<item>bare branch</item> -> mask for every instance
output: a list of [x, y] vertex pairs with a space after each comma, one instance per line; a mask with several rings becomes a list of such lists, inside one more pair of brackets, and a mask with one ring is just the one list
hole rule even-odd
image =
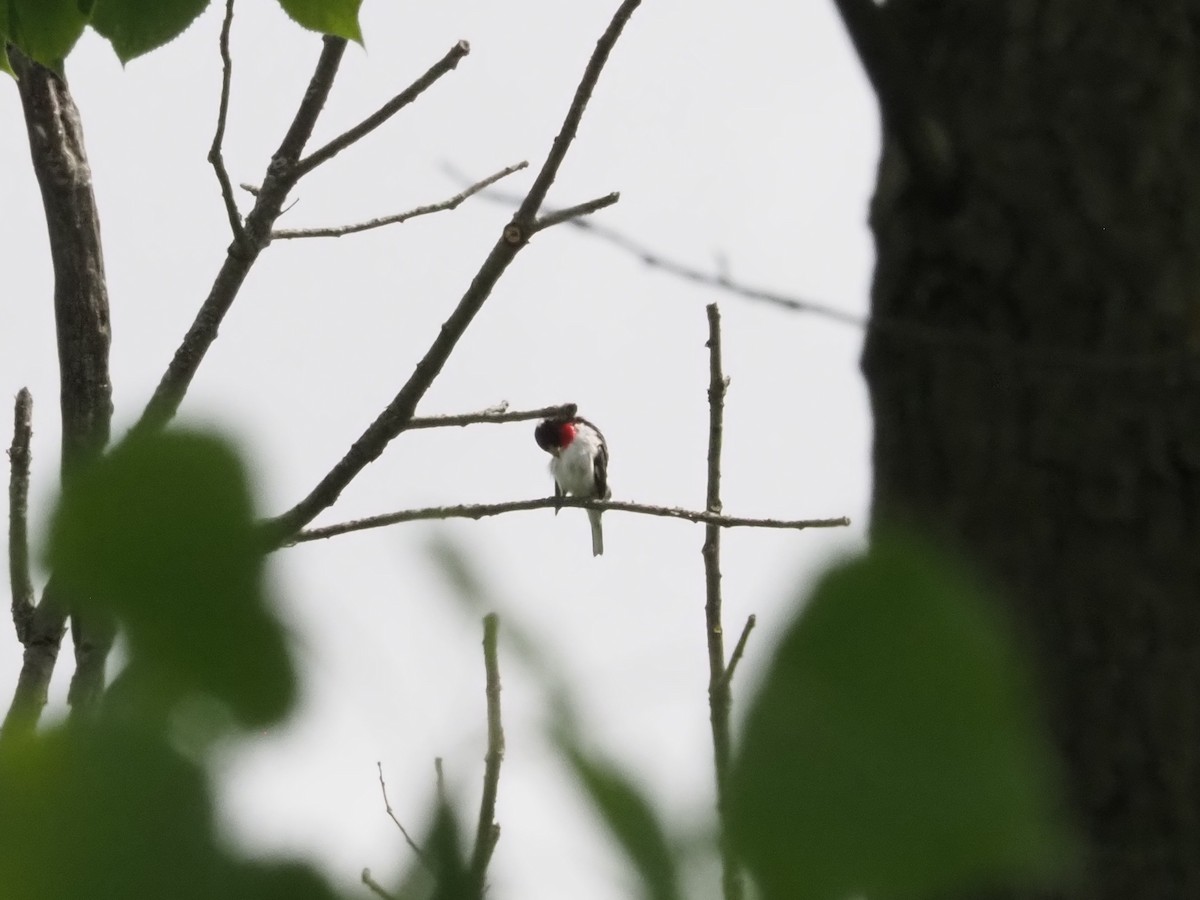
[[[721, 267], [716, 271], [708, 271], [665, 256], [647, 245], [639, 242], [618, 231], [595, 223], [590, 218], [566, 218], [568, 224], [635, 257], [646, 266], [705, 287], [719, 290], [749, 299], [767, 303], [790, 311], [808, 313], [858, 328], [868, 328], [868, 321], [864, 318], [818, 302], [749, 285], [733, 279]], [[520, 198], [503, 192], [489, 191], [482, 195], [484, 199], [510, 206], [518, 205]], [[455, 168], [446, 165], [447, 173], [462, 184], [468, 180]], [[556, 210], [549, 210], [542, 219], [558, 214]]]
[[0, 739], [33, 731], [47, 702], [49, 686], [60, 649], [67, 616], [67, 606], [56, 581], [53, 577], [44, 589], [41, 600], [34, 609], [29, 619], [24, 640], [23, 660], [13, 698], [0, 730]]
[[570, 418], [577, 414], [578, 408], [576, 404], [571, 403], [524, 411], [507, 412], [507, 403], [505, 402], [477, 413], [423, 417], [413, 417], [405, 427], [404, 431], [453, 426], [465, 426], [473, 424], [501, 424], [550, 418]]
[[484, 631], [483, 644], [486, 680], [487, 722], [488, 740], [483, 787], [471, 872], [477, 896], [483, 896], [487, 869], [500, 834], [500, 827], [494, 819], [500, 772], [505, 750], [505, 741], [501, 717], [501, 689], [498, 659], [498, 617], [492, 612], [483, 618]]
[[750, 634], [756, 624], [756, 616], [752, 613], [747, 619], [742, 632], [732, 654], [723, 676], [723, 680], [727, 686], [732, 684], [732, 680], [736, 669], [743, 655]]
[[296, 178], [302, 177], [367, 135], [415, 100], [444, 75], [456, 68], [459, 61], [470, 52], [468, 42], [460, 40], [445, 55], [410, 86], [398, 94], [370, 116], [300, 161], [296, 167]]
[[394, 812], [389, 800], [381, 762], [377, 761], [378, 777], [385, 806], [385, 811], [402, 834], [406, 842], [420, 860], [428, 866], [428, 862], [423, 852], [410, 835], [403, 824], [399, 821]]
[[402, 223], [410, 219], [442, 211], [453, 210], [468, 198], [500, 180], [528, 166], [527, 160], [510, 165], [444, 201], [415, 208], [406, 212], [349, 225], [320, 228], [274, 230], [271, 235], [272, 240], [324, 237], [339, 237], [394, 224]]
[[722, 528], [745, 527], [797, 530], [813, 528], [847, 527], [851, 522], [847, 517], [801, 520], [735, 517], [674, 507], [667, 507], [615, 500], [597, 500], [572, 497], [547, 498], [486, 504], [457, 505], [404, 510], [302, 531], [283, 544], [288, 546], [406, 522], [458, 518], [479, 519], [508, 513], [541, 509], [576, 508], [623, 512], [684, 520], [697, 523], [715, 525]]
[[398, 900], [378, 883], [372, 876], [369, 868], [364, 868], [361, 875], [361, 880], [367, 887], [371, 891], [382, 900]]
[[208, 154], [208, 160], [213, 167], [221, 189], [222, 196], [235, 242], [240, 244], [245, 242], [246, 237], [240, 213], [237, 206], [232, 183], [225, 165], [222, 150], [227, 118], [230, 94], [232, 62], [229, 46], [234, 4], [234, 0], [226, 0], [226, 9], [219, 40], [219, 49], [222, 61], [223, 69], [217, 126], [213, 141]]
[[[61, 440], [61, 469], [64, 480], [100, 455], [109, 441], [113, 406], [109, 362], [111, 324], [99, 221], [81, 120], [65, 78], [26, 57], [10, 44], [8, 53], [17, 81], [28, 137], [32, 163], [41, 191], [54, 273], [54, 305], [60, 380]], [[33, 729], [41, 713], [59, 651], [69, 601], [49, 586], [26, 627], [24, 659], [16, 693], [3, 730]], [[102, 689], [107, 648], [102, 644], [106, 626], [99, 622], [95, 642], [90, 634], [77, 633], [77, 654], [83, 652], [88, 662], [86, 677], [95, 681], [96, 690], [71, 696], [72, 703], [95, 698]]]
[[9, 565], [13, 622], [18, 640], [23, 644], [27, 638], [29, 625], [34, 609], [34, 591], [30, 574], [27, 528], [28, 493], [31, 461], [30, 445], [32, 433], [32, 397], [27, 388], [22, 388], [17, 395], [14, 408], [14, 427], [12, 444], [8, 452], [10, 463]]
[[[709, 669], [708, 689], [718, 811], [721, 823], [725, 822], [728, 805], [728, 776], [732, 750], [730, 726], [731, 693], [726, 674], [723, 636], [720, 558], [720, 526], [709, 522], [702, 549], [706, 590], [705, 616]], [[719, 308], [715, 303], [707, 306], [710, 377], [708, 391], [709, 413], [709, 439], [707, 467], [706, 511], [719, 515], [721, 509], [720, 488], [724, 401], [729, 381], [723, 373]], [[722, 862], [722, 886], [725, 900], [742, 900], [744, 887], [734, 850], [723, 825], [720, 843]]]
[[625, 0], [597, 44], [562, 126], [533, 185], [513, 219], [505, 228], [455, 308], [403, 387], [336, 464], [305, 498], [270, 524], [270, 542], [280, 544], [298, 532], [322, 511], [332, 505], [344, 489], [363, 468], [376, 459], [413, 417], [416, 407], [443, 367], [459, 341], [507, 268], [526, 244], [538, 210], [568, 148], [601, 70], [624, 25], [641, 0]]
[[535, 221], [531, 233], [535, 233], [549, 227], [585, 216], [612, 205], [619, 201], [620, 197], [619, 192], [613, 192], [605, 196], [570, 207], [548, 213]]
[[640, 4], [640, 0], [624, 0], [599, 40], [577, 88], [566, 117], [533, 184], [514, 217], [513, 224], [528, 229], [536, 217], [576, 135], [578, 127], [595, 86], [613, 48], [629, 18]]
[[346, 46], [346, 39], [325, 36], [323, 49], [292, 123], [271, 160], [254, 206], [245, 223], [243, 240], [234, 240], [207, 297], [182, 341], [134, 430], [143, 431], [162, 427], [174, 416], [209, 348], [216, 339], [221, 323], [234, 301], [249, 271], [269, 241], [270, 233], [288, 194], [298, 178], [297, 161], [309, 138], [330, 91]]

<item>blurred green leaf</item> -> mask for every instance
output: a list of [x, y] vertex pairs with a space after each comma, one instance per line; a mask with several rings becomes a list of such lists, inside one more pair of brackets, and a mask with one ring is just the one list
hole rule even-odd
[[320, 875], [310, 866], [292, 861], [264, 861], [240, 866], [220, 896], [221, 900], [336, 900], [336, 895]]
[[63, 61], [82, 33], [87, 21], [87, 14], [81, 10], [78, 0], [4, 0], [7, 11], [4, 27], [9, 41], [34, 60], [59, 72]]
[[117, 616], [129, 640], [130, 662], [117, 692], [164, 713], [175, 700], [195, 692], [208, 693], [223, 701], [242, 724], [254, 727], [276, 721], [288, 711], [295, 694], [294, 677], [284, 633], [264, 594], [262, 545], [257, 541], [247, 475], [233, 449], [219, 438], [199, 432], [176, 431], [127, 439], [99, 462], [70, 478], [52, 524], [47, 562], [59, 576], [78, 610], [91, 608]]
[[126, 900], [137, 897], [168, 897], [178, 900], [199, 900], [222, 896], [224, 867], [212, 837], [211, 811], [202, 773], [145, 734], [87, 727], [61, 727], [39, 735], [9, 740], [0, 745], [0, 880], [6, 900], [58, 900], [87, 897], [91, 900]]
[[324, 34], [339, 36], [362, 44], [362, 37], [358, 17], [361, 0], [279, 0], [281, 7], [292, 19], [305, 28]]
[[1055, 878], [1069, 866], [1073, 846], [1057, 815], [1060, 809], [1052, 752], [1037, 725], [1037, 707], [1022, 664], [990, 598], [985, 598], [967, 575], [922, 547], [877, 539], [870, 554], [829, 572], [784, 638], [748, 715], [734, 769], [729, 827], [732, 838], [767, 900], [832, 900], [858, 894], [874, 898], [923, 897], [994, 882], [1017, 883]]
[[652, 806], [630, 778], [611, 765], [586, 755], [578, 746], [565, 746], [565, 750], [575, 772], [597, 810], [639, 874], [647, 897], [656, 900], [675, 900], [679, 897], [678, 878], [673, 854], [664, 829]]
[[125, 63], [167, 43], [182, 33], [208, 6], [210, 0], [94, 0], [90, 23], [94, 29], [109, 41], [120, 60]]

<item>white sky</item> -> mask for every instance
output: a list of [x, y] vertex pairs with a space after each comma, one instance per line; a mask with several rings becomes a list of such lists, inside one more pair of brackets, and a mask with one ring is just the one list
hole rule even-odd
[[[435, 533], [461, 543], [496, 589], [502, 621], [527, 629], [559, 664], [597, 747], [632, 768], [686, 837], [706, 818], [712, 799], [700, 525], [609, 513], [605, 557], [592, 559], [584, 514], [570, 510], [440, 524], [410, 524], [281, 551], [272, 564], [286, 618], [298, 636], [305, 701], [291, 725], [231, 754], [221, 790], [230, 838], [266, 852], [313, 855], [352, 896], [364, 865], [386, 883], [412, 860], [381, 804], [374, 763], [383, 762], [396, 815], [419, 829], [431, 795], [435, 755], [474, 824], [485, 742], [481, 625], [447, 589], [426, 551]], [[861, 541], [869, 491], [869, 412], [857, 365], [860, 331], [683, 284], [565, 226], [539, 235], [510, 268], [420, 407], [421, 414], [476, 411], [505, 399], [518, 409], [572, 401], [604, 429], [611, 450], [610, 479], [616, 498], [697, 508], [703, 505], [707, 418], [706, 302], [721, 301], [728, 391], [723, 492], [729, 514], [796, 518], [850, 515], [856, 527], [838, 532], [726, 531], [722, 566], [730, 646], [749, 612], [760, 618], [734, 689], [739, 711], [802, 591], [828, 559]], [[619, 189], [623, 199], [596, 220], [694, 265], [724, 258], [734, 278], [864, 314], [873, 254], [865, 217], [879, 145], [874, 105], [830, 2], [646, 0], [615, 49], [549, 202], [561, 207]], [[510, 212], [476, 198], [455, 211], [354, 237], [275, 244], [253, 270], [185, 402], [180, 420], [212, 422], [248, 442], [264, 513], [278, 513], [306, 494], [394, 394], [459, 298]], [[615, 1], [403, 4], [366, 0], [362, 18], [368, 49], [350, 48], [312, 146], [320, 145], [407, 85], [462, 37], [473, 52], [413, 107], [301, 183], [281, 228], [338, 224], [401, 211], [457, 193], [444, 163], [479, 177], [524, 158], [538, 168]], [[209, 287], [230, 239], [208, 153], [219, 89], [219, 2], [174, 44], [122, 69], [102, 40], [87, 34], [67, 70], [82, 111], [101, 213], [113, 319], [112, 371], [118, 436], [139, 414]], [[501, 645], [507, 751], [497, 812], [503, 831], [491, 870], [492, 897], [601, 899], [628, 896], [629, 876], [544, 738], [545, 694], [511, 649]], [[35, 397], [33, 533], [40, 533], [56, 487], [59, 433], [49, 257], [15, 88], [0, 85], [0, 258], [5, 284], [0, 333], [0, 397], [29, 385]], [[416, 506], [547, 496], [551, 483], [530, 423], [404, 435], [347, 490], [323, 523]], [[241, 2], [233, 31], [234, 87], [225, 154], [234, 181], [258, 183], [305, 87], [321, 41], [291, 25], [271, 2]], [[21, 656], [9, 628], [0, 629], [0, 697], [10, 697]], [[54, 694], [60, 705], [71, 666], [66, 644]], [[502, 184], [507, 192], [525, 190], [528, 171]]]

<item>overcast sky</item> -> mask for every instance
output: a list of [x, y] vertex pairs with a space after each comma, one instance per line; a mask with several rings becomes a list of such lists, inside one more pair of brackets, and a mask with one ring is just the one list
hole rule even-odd
[[[231, 752], [221, 775], [223, 818], [233, 839], [262, 852], [312, 855], [352, 894], [364, 866], [385, 882], [413, 860], [384, 812], [374, 765], [382, 761], [396, 815], [418, 829], [431, 797], [437, 755], [467, 816], [477, 808], [485, 735], [481, 625], [448, 588], [427, 551], [435, 535], [459, 543], [492, 585], [502, 622], [533, 634], [573, 697], [595, 747], [630, 767], [686, 837], [708, 816], [712, 801], [700, 525], [617, 513], [605, 515], [606, 555], [592, 559], [584, 513], [568, 509], [441, 524], [408, 524], [283, 550], [271, 562], [282, 608], [298, 644], [305, 700], [292, 724]], [[735, 637], [749, 612], [760, 618], [734, 689], [741, 712], [776, 639], [820, 567], [861, 542], [869, 494], [870, 420], [858, 364], [861, 330], [699, 288], [645, 268], [634, 258], [565, 226], [538, 235], [504, 277], [418, 410], [424, 414], [476, 411], [506, 399], [516, 410], [572, 401], [607, 434], [614, 498], [702, 508], [707, 430], [706, 302], [721, 302], [728, 393], [723, 494], [729, 514], [797, 518], [849, 515], [855, 526], [839, 531], [726, 531], [723, 564], [727, 630]], [[622, 200], [595, 220], [680, 260], [855, 314], [865, 314], [873, 256], [866, 218], [879, 141], [874, 104], [830, 2], [645, 0], [612, 54], [549, 203], [566, 206], [618, 189]], [[180, 421], [214, 424], [246, 443], [264, 515], [282, 511], [304, 496], [397, 391], [478, 268], [510, 212], [478, 197], [455, 211], [352, 237], [275, 243], [254, 268], [181, 410]], [[400, 3], [366, 0], [361, 14], [367, 49], [349, 48], [313, 146], [371, 112], [464, 38], [472, 53], [413, 107], [302, 182], [280, 227], [341, 224], [402, 211], [458, 192], [447, 165], [477, 178], [526, 158], [536, 170], [560, 124], [584, 64], [619, 0]], [[209, 287], [231, 237], [207, 156], [219, 90], [218, 3], [176, 42], [122, 69], [103, 41], [88, 33], [70, 58], [67, 71], [81, 107], [101, 217], [112, 308], [115, 434], [137, 418]], [[507, 747], [497, 814], [503, 830], [490, 877], [494, 898], [601, 900], [628, 896], [629, 876], [545, 739], [546, 692], [508, 644], [500, 648]], [[14, 86], [0, 84], [0, 251], [4, 275], [0, 396], [28, 385], [35, 398], [33, 529], [39, 534], [56, 490], [59, 434], [50, 268], [43, 221]], [[552, 484], [530, 423], [405, 434], [356, 480], [320, 524], [417, 506], [546, 497]], [[320, 49], [320, 38], [293, 26], [271, 2], [240, 2], [233, 30], [234, 82], [225, 154], [234, 182], [257, 183], [292, 116]], [[0, 630], [0, 697], [11, 696], [21, 655], [10, 628]], [[60, 708], [70, 670], [65, 652], [53, 693]], [[524, 192], [528, 171], [503, 182], [504, 191]]]

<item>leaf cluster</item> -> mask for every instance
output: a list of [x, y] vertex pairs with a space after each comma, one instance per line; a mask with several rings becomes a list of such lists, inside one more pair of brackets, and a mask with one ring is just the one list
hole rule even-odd
[[[34, 61], [61, 71], [64, 60], [88, 26], [108, 40], [123, 64], [162, 46], [181, 34], [208, 7], [211, 0], [0, 0], [0, 51], [9, 43]], [[361, 0], [278, 0], [283, 11], [302, 27], [362, 43], [358, 17]], [[8, 71], [7, 52], [0, 52], [0, 67]]]

